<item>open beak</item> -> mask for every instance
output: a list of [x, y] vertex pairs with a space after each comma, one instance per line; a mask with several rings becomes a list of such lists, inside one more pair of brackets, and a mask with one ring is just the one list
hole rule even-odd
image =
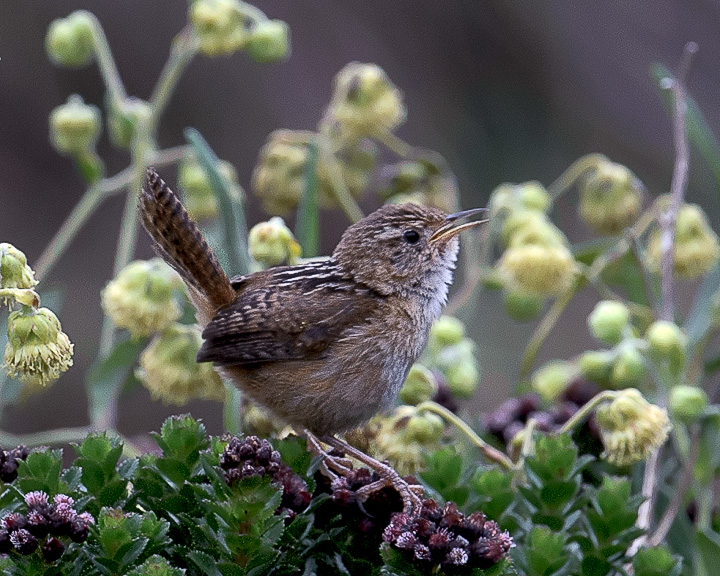
[[479, 208], [477, 209], [472, 209], [448, 215], [440, 226], [431, 236], [429, 240], [432, 242], [451, 237], [462, 231], [484, 223], [490, 221], [487, 218], [468, 222], [466, 220], [474, 216], [487, 213], [488, 208]]

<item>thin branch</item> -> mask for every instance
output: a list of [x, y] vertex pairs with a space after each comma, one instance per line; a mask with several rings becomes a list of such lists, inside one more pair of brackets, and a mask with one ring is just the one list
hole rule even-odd
[[652, 547], [657, 546], [662, 543], [668, 533], [683, 502], [685, 496], [693, 481], [693, 475], [699, 452], [699, 426], [696, 425], [693, 429], [690, 442], [690, 452], [677, 485], [672, 499], [665, 511], [655, 531], [647, 540], [647, 544]]
[[683, 202], [687, 184], [690, 154], [686, 125], [687, 98], [686, 100], [685, 82], [693, 56], [697, 52], [698, 46], [693, 42], [688, 42], [685, 47], [682, 61], [678, 75], [674, 80], [666, 79], [664, 87], [672, 90], [674, 96], [673, 135], [676, 152], [675, 166], [672, 178], [670, 194], [671, 198], [669, 207], [660, 216], [659, 222], [661, 230], [660, 252], [661, 256], [661, 319], [671, 322], [674, 318], [673, 270], [674, 258], [674, 240], [677, 217], [678, 212]]

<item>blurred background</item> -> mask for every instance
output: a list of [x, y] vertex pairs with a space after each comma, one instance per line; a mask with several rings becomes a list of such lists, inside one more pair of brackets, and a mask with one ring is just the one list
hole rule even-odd
[[[717, 97], [720, 73], [720, 4], [706, 0], [655, 0], [650, 11], [643, 2], [576, 3], [569, 0], [522, 2], [497, 0], [471, 1], [294, 0], [290, 2], [255, 1], [270, 18], [286, 20], [292, 31], [292, 58], [283, 64], [258, 65], [241, 53], [219, 58], [197, 57], [184, 75], [160, 126], [160, 146], [181, 145], [185, 126], [197, 127], [220, 157], [233, 163], [246, 190], [260, 149], [270, 131], [280, 128], [313, 130], [330, 98], [333, 76], [350, 61], [378, 63], [404, 93], [409, 118], [397, 133], [411, 144], [441, 152], [457, 176], [465, 208], [485, 205], [492, 189], [502, 183], [536, 179], [547, 185], [583, 153], [599, 152], [631, 168], [644, 182], [651, 196], [668, 191], [673, 165], [672, 126], [648, 70], [653, 61], [675, 68], [687, 40], [699, 43], [688, 86], [716, 133], [720, 133], [720, 101]], [[95, 65], [75, 70], [54, 67], [45, 56], [44, 39], [49, 22], [80, 8], [92, 10], [102, 22], [128, 93], [147, 99], [167, 57], [172, 39], [186, 23], [186, 2], [106, 2], [1, 0], [0, 5], [0, 239], [17, 245], [33, 263], [85, 190], [72, 162], [54, 152], [48, 141], [47, 120], [50, 111], [74, 92], [102, 107], [104, 88]], [[40, 288], [61, 284], [67, 292], [58, 314], [75, 346], [75, 366], [49, 390], [5, 411], [2, 428], [16, 433], [88, 423], [83, 378], [95, 355], [102, 316], [99, 294], [111, 274], [123, 199], [121, 195], [105, 202]], [[460, 314], [477, 343], [484, 378], [471, 407], [478, 412], [498, 405], [516, 382], [520, 357], [535, 324], [515, 324], [504, 312], [499, 293], [484, 292], [472, 314]], [[119, 431], [131, 435], [157, 429], [167, 415], [185, 410], [203, 418], [213, 434], [222, 431], [221, 405], [201, 402], [179, 409], [152, 402], [145, 389], [136, 389], [120, 401]], [[546, 344], [539, 359], [566, 358], [590, 346], [584, 320], [597, 297], [589, 291], [572, 301], [554, 338]], [[693, 154], [688, 199], [704, 204], [717, 231], [720, 218], [717, 189], [702, 159]], [[552, 216], [573, 241], [588, 234], [575, 215], [574, 194], [568, 194]], [[348, 222], [342, 214], [323, 213], [323, 251], [329, 254]], [[127, 152], [116, 150], [104, 138], [99, 148], [110, 176], [128, 165]], [[266, 218], [256, 198], [248, 196], [250, 225]], [[361, 204], [369, 212], [381, 202], [369, 192]], [[150, 257], [148, 242], [142, 237], [137, 256]], [[176, 177], [171, 170], [165, 176], [173, 185]]]

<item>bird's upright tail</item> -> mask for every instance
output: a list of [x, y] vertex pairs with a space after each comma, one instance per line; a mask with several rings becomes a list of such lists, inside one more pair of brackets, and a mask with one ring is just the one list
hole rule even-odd
[[197, 320], [203, 327], [213, 318], [217, 309], [233, 301], [235, 293], [226, 274], [220, 265], [216, 256], [178, 198], [153, 169], [148, 168], [139, 201], [138, 210], [142, 223], [152, 239], [155, 251], [172, 267], [178, 272], [188, 287], [190, 297], [197, 311]]

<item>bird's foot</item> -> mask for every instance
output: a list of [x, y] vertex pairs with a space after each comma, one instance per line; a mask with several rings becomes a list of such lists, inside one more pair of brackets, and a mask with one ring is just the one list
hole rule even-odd
[[331, 480], [335, 480], [340, 476], [345, 476], [352, 471], [352, 464], [349, 459], [331, 454], [323, 448], [317, 437], [305, 429], [305, 434], [307, 441], [309, 451], [315, 455], [323, 457], [320, 463], [320, 471]]
[[390, 466], [373, 458], [352, 446], [330, 435], [322, 437], [323, 442], [341, 451], [364, 464], [379, 475], [381, 479], [359, 489], [358, 493], [366, 497], [370, 494], [391, 485], [401, 496], [403, 503], [403, 512], [411, 514], [415, 511], [419, 511], [422, 505], [421, 497], [423, 493], [422, 486], [408, 483]]

